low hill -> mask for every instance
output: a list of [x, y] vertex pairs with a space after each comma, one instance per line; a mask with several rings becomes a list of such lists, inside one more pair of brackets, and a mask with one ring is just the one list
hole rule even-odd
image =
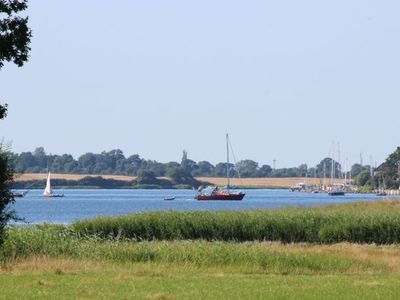
[[[240, 179], [236, 178], [231, 178], [231, 186], [254, 187], [289, 187], [301, 182], [305, 182], [305, 178], [293, 177], [287, 178], [244, 178]], [[130, 181], [136, 180], [137, 177], [133, 176], [113, 175], [104, 175], [82, 174], [62, 174], [52, 173], [52, 179], [79, 180], [88, 177], [97, 177], [99, 176], [105, 179], [110, 179], [129, 182]], [[16, 174], [16, 181], [46, 180], [48, 174], [40, 173], [28, 173], [24, 174]], [[206, 182], [217, 185], [226, 185], [226, 178], [218, 177], [196, 177], [197, 181]], [[307, 181], [310, 184], [321, 184], [321, 178], [308, 178]], [[336, 179], [334, 183], [341, 183], [343, 180]], [[159, 179], [169, 179], [165, 177], [159, 177]]]

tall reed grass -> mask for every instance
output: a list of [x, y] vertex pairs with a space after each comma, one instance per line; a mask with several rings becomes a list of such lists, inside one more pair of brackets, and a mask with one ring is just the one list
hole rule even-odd
[[148, 212], [116, 217], [102, 217], [89, 220], [78, 221], [71, 226], [73, 231], [82, 235], [93, 235], [103, 238], [124, 238], [142, 240], [190, 240], [201, 239], [211, 241], [217, 240], [224, 241], [252, 241], [256, 240], [279, 241], [286, 243], [306, 242], [313, 243], [327, 243], [348, 242], [386, 244], [398, 243], [400, 239], [400, 216], [398, 212], [383, 211], [373, 212], [375, 211], [339, 210], [303, 208], [271, 211], [261, 210], [252, 211], [184, 212]]
[[83, 236], [63, 226], [33, 226], [21, 228], [8, 228], [6, 241], [0, 251], [0, 263], [4, 263], [34, 256], [41, 256], [58, 257], [129, 263], [164, 264], [183, 267], [191, 269], [206, 268], [217, 269], [222, 268], [227, 271], [250, 273], [295, 274], [341, 274], [346, 273], [350, 274], [367, 271], [380, 273], [388, 271], [385, 266], [333, 255], [314, 253], [294, 253], [286, 252], [281, 249], [274, 249], [263, 243], [247, 242], [248, 243], [193, 241], [146, 241], [118, 240], [108, 237], [104, 239], [97, 236]]

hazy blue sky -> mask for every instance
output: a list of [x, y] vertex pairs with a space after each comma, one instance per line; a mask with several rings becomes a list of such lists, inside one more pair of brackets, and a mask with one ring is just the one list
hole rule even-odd
[[368, 164], [371, 156], [379, 163], [399, 145], [398, 138], [400, 102], [400, 2], [358, 0], [310, 1], [78, 1], [30, 0], [28, 13], [33, 34], [30, 62], [20, 69], [8, 63], [0, 72], [0, 101], [9, 103], [9, 117], [0, 123], [0, 136], [12, 141], [14, 152], [31, 151], [40, 145], [53, 154], [71, 153], [76, 157], [86, 152], [98, 152], [119, 148], [127, 155], [137, 153], [146, 158], [161, 161], [180, 160], [184, 148], [192, 160], [208, 160], [213, 163], [225, 160], [224, 135], [229, 131], [237, 159], [249, 158], [271, 166], [273, 158], [277, 158], [277, 167], [294, 166], [304, 163], [313, 165], [329, 153], [333, 139], [340, 142], [342, 155], [357, 163], [361, 151], [365, 160]]

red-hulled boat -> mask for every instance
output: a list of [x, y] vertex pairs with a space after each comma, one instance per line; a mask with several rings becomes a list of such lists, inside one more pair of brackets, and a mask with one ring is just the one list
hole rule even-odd
[[241, 192], [231, 192], [229, 189], [229, 139], [228, 134], [226, 134], [227, 156], [227, 186], [225, 190], [221, 190], [216, 187], [212, 189], [211, 193], [203, 193], [201, 189], [198, 194], [195, 197], [196, 200], [215, 200], [232, 201], [236, 201], [244, 199], [245, 193]]
[[245, 193], [242, 192], [234, 193], [227, 191], [213, 191], [212, 193], [208, 195], [204, 194], [198, 194], [195, 198], [195, 199], [200, 200], [241, 200], [244, 198], [245, 194]]

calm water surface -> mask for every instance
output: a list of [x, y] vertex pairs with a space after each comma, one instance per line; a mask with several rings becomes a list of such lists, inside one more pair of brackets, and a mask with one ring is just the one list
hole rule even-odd
[[[233, 210], [286, 207], [291, 206], [309, 206], [339, 204], [361, 200], [374, 201], [383, 198], [370, 194], [350, 194], [334, 197], [324, 194], [295, 193], [288, 190], [246, 190], [246, 195], [243, 201], [198, 201], [194, 199], [195, 192], [190, 190], [93, 190], [87, 189], [69, 190], [57, 190], [56, 192], [65, 194], [65, 198], [44, 198], [41, 190], [32, 190], [23, 198], [17, 198], [14, 207], [19, 216], [23, 217], [31, 224], [46, 223], [52, 223], [67, 224], [77, 220], [99, 216], [108, 216], [147, 211], [164, 210], [194, 211], [199, 210]], [[175, 200], [169, 202], [163, 199], [167, 196], [176, 196]]]

